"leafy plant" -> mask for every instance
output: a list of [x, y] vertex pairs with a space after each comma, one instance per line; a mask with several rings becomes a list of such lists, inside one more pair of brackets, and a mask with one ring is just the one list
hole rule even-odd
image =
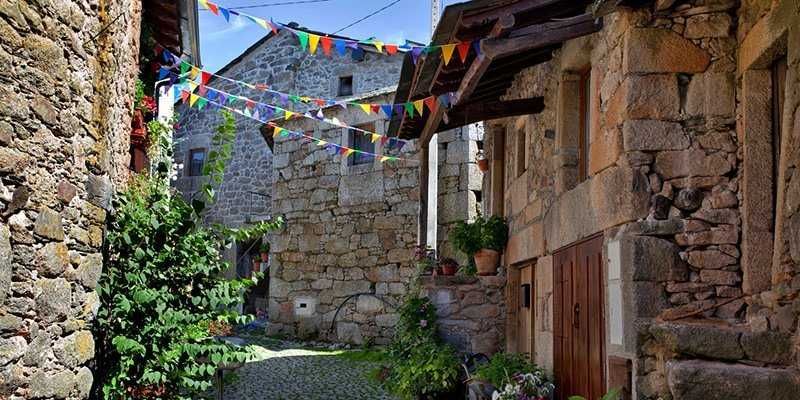
[[[621, 394], [621, 390], [618, 388], [614, 388], [610, 390], [606, 393], [606, 394], [602, 396], [600, 400], [617, 400], [619, 399]], [[584, 397], [580, 396], [571, 396], [567, 399], [570, 400], [586, 400]]]
[[496, 390], [492, 396], [492, 400], [541, 400], [549, 398], [553, 394], [555, 387], [553, 383], [549, 380], [543, 371], [536, 371], [531, 373], [518, 373], [513, 375], [508, 383], [500, 390]]
[[468, 256], [471, 257], [481, 249], [486, 248], [501, 251], [506, 245], [508, 238], [508, 227], [504, 219], [498, 216], [493, 216], [487, 219], [479, 215], [474, 222], [458, 221], [451, 234], [450, 239], [454, 247]]
[[259, 252], [262, 253], [269, 253], [271, 248], [269, 242], [263, 242], [259, 247]]
[[399, 309], [399, 319], [393, 341], [389, 348], [389, 354], [395, 362], [391, 366], [385, 381], [388, 388], [393, 392], [408, 399], [424, 395], [433, 395], [446, 393], [453, 389], [458, 382], [460, 364], [454, 349], [441, 341], [437, 334], [435, 306], [425, 297], [420, 296], [419, 290], [411, 290]]
[[238, 347], [222, 341], [215, 336], [229, 334], [231, 325], [249, 322], [253, 317], [240, 315], [234, 311], [245, 289], [253, 284], [253, 280], [227, 280], [220, 274], [229, 267], [222, 259], [222, 248], [237, 240], [259, 236], [281, 225], [281, 220], [240, 229], [233, 229], [220, 226], [202, 227], [195, 208], [171, 191], [167, 179], [171, 164], [168, 127], [158, 122], [159, 135], [163, 134], [164, 140], [153, 143], [152, 150], [158, 162], [151, 175], [138, 176], [114, 202], [115, 213], [110, 216], [104, 252], [104, 270], [99, 289], [101, 304], [96, 329], [98, 353], [98, 382], [104, 399], [158, 398], [163, 399], [193, 399], [208, 395], [216, 370], [226, 365], [248, 361], [252, 354], [248, 348]]
[[495, 387], [500, 388], [510, 383], [511, 379], [510, 377], [518, 373], [526, 374], [529, 373], [544, 372], [538, 367], [529, 361], [524, 355], [517, 353], [497, 353], [491, 357], [489, 363], [481, 365], [476, 369], [475, 374], [477, 379], [489, 382]]

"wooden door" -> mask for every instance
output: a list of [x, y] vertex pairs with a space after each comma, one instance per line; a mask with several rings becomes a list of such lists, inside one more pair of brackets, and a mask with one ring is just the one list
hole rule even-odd
[[534, 308], [533, 303], [533, 265], [528, 265], [520, 269], [520, 283], [518, 287], [519, 298], [517, 315], [518, 333], [517, 352], [526, 354], [533, 360], [533, 312]]
[[595, 237], [554, 253], [554, 358], [557, 393], [556, 398], [562, 400], [574, 395], [580, 395], [590, 400], [600, 399], [605, 390], [604, 367], [604, 323], [602, 259], [602, 237]]

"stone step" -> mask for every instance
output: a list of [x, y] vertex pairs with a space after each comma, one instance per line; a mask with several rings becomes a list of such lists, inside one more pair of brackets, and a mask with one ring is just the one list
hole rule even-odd
[[720, 362], [695, 360], [681, 361], [672, 360], [666, 363], [668, 386], [673, 398], [683, 400], [750, 400], [759, 399], [782, 400], [796, 400], [800, 395], [800, 375], [797, 370], [759, 367], [739, 364], [728, 364]]
[[748, 364], [771, 365], [783, 366], [792, 364], [794, 358], [790, 335], [786, 333], [771, 331], [754, 332], [744, 326], [734, 326], [716, 321], [703, 320], [699, 321], [664, 322], [655, 324], [650, 327], [650, 332], [658, 343], [667, 353], [667, 358], [699, 358], [723, 361], [737, 361], [746, 360]]

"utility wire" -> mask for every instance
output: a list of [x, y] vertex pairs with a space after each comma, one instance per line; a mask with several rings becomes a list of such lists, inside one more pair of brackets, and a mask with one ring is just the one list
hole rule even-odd
[[[297, 0], [293, 1], [289, 1], [270, 3], [259, 4], [243, 6], [233, 7], [225, 7], [228, 9], [232, 10], [247, 9], [267, 7], [276, 6], [291, 5], [313, 3], [329, 2], [333, 0]], [[200, 8], [204, 11], [209, 11], [206, 9]]]
[[395, 0], [390, 3], [370, 14], [364, 17], [359, 19], [348, 25], [332, 33], [334, 35], [347, 29], [379, 13], [400, 2], [400, 0]]

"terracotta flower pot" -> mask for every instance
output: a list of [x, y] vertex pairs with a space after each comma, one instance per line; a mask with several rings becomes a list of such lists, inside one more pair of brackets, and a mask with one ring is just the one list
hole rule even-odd
[[477, 162], [479, 170], [482, 172], [487, 172], [489, 169], [489, 163], [488, 159], [479, 159]]
[[442, 275], [447, 276], [451, 276], [455, 275], [456, 272], [458, 267], [454, 264], [443, 264], [441, 267], [442, 271]]
[[495, 275], [497, 272], [497, 268], [500, 257], [500, 252], [490, 249], [482, 249], [475, 253], [474, 258], [477, 270], [477, 274], [483, 276]]

